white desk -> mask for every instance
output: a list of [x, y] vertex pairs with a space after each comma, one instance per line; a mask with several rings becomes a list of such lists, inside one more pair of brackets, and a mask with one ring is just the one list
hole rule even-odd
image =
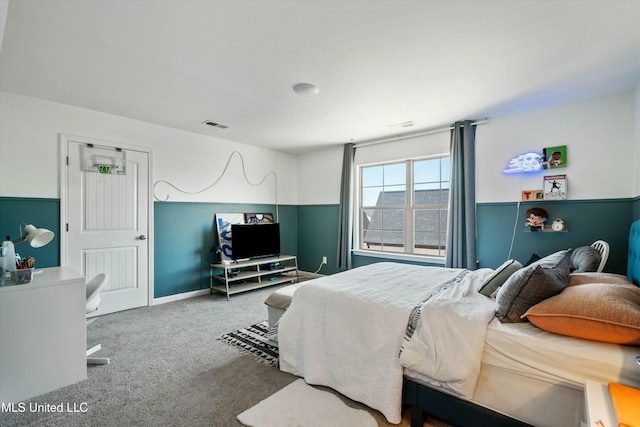
[[585, 406], [587, 427], [616, 427], [618, 424], [612, 402], [608, 390], [608, 385], [590, 380], [586, 380], [584, 389], [585, 399]]
[[0, 287], [0, 403], [19, 402], [76, 382], [87, 379], [86, 358], [86, 304], [85, 277], [68, 267], [36, 269], [31, 283], [19, 285], [7, 285]]

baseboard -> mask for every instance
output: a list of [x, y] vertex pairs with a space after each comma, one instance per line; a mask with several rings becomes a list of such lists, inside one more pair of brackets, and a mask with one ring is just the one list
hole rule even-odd
[[313, 279], [325, 276], [326, 275], [316, 273], [299, 270], [299, 276], [310, 279]]
[[[157, 305], [185, 299], [209, 294], [210, 290], [208, 288], [199, 290], [181, 293], [153, 299], [152, 305]], [[324, 275], [300, 270], [299, 274], [300, 281], [313, 279], [325, 276]]]
[[171, 302], [189, 298], [210, 294], [210, 290], [208, 289], [204, 289], [193, 291], [176, 294], [158, 298], [154, 298], [152, 305], [157, 305]]

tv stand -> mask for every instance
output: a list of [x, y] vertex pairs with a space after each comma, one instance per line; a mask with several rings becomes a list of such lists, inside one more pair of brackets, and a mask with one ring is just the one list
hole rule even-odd
[[247, 291], [285, 283], [293, 283], [298, 282], [298, 274], [297, 257], [289, 255], [276, 256], [226, 263], [210, 263], [210, 294], [217, 292], [224, 293], [229, 301], [230, 295]]

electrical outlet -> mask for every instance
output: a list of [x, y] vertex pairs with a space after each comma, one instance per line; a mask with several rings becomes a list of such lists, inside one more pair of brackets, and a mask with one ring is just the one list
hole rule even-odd
[[328, 257], [324, 256], [322, 258], [322, 264], [327, 264], [327, 258]]

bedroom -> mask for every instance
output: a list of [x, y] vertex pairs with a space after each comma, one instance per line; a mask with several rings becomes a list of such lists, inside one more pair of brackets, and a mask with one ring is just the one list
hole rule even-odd
[[[40, 214], [31, 222], [45, 224], [60, 236], [60, 171], [59, 135], [74, 135], [122, 144], [150, 147], [153, 151], [152, 177], [154, 181], [164, 180], [191, 191], [197, 191], [212, 183], [219, 175], [234, 150], [242, 152], [250, 178], [257, 181], [270, 171], [276, 171], [278, 183], [277, 194], [284, 226], [283, 251], [298, 255], [301, 270], [315, 271], [324, 255], [329, 261], [322, 273], [337, 272], [335, 238], [340, 186], [341, 143], [323, 147], [276, 151], [222, 138], [226, 130], [203, 131], [207, 136], [84, 108], [47, 101], [47, 96], [22, 96], [18, 88], [7, 92], [6, 82], [3, 87], [0, 136], [0, 202], [3, 209], [2, 223], [5, 234], [17, 234], [26, 210]], [[640, 154], [638, 148], [639, 84], [637, 75], [632, 84], [620, 89], [620, 78], [613, 92], [592, 96], [608, 87], [590, 88], [570, 103], [567, 89], [533, 95], [526, 104], [514, 102], [501, 113], [488, 116], [488, 123], [478, 126], [477, 194], [479, 231], [478, 254], [481, 267], [496, 267], [509, 252], [495, 250], [509, 246], [516, 205], [522, 190], [540, 187], [539, 178], [504, 176], [500, 172], [510, 158], [528, 150], [557, 145], [567, 145], [574, 165], [569, 175], [569, 201], [557, 203], [558, 209], [549, 213], [554, 217], [565, 217], [571, 229], [580, 231], [557, 236], [537, 236], [518, 232], [514, 244], [513, 254], [522, 259], [536, 252], [548, 253], [560, 247], [569, 247], [603, 238], [611, 242], [612, 252], [608, 267], [613, 271], [624, 271], [627, 226], [639, 216], [640, 174]], [[235, 156], [223, 181], [215, 188], [201, 194], [188, 195], [159, 186], [160, 197], [170, 196], [169, 203], [154, 202], [155, 222], [150, 270], [150, 297], [158, 299], [205, 289], [209, 251], [213, 243], [212, 219], [215, 212], [275, 210], [273, 181], [270, 177], [261, 188], [245, 184], [239, 159]], [[424, 141], [446, 153], [449, 135], [445, 132], [406, 142], [378, 145], [375, 160], [396, 160], [407, 149], [406, 156], [417, 155], [414, 145]], [[37, 253], [42, 266], [59, 265], [61, 258], [58, 245], [48, 245]], [[13, 160], [26, 150], [38, 157], [38, 174]], [[307, 105], [312, 99], [293, 100], [295, 108]], [[373, 259], [355, 256], [354, 266]], [[586, 215], [576, 216], [570, 213], [577, 205]], [[181, 165], [175, 166], [175, 158], [188, 165], [188, 176]], [[185, 221], [176, 221], [177, 212], [190, 217]], [[612, 210], [621, 221], [608, 221]], [[439, 122], [431, 127], [440, 128], [449, 123]]]
[[[35, 224], [49, 227], [60, 237], [60, 168], [59, 133], [152, 148], [152, 180], [164, 180], [193, 191], [204, 188], [217, 178], [234, 150], [242, 153], [250, 177], [257, 181], [272, 169], [277, 172], [280, 222], [288, 229], [283, 236], [283, 252], [297, 254], [302, 270], [315, 271], [324, 255], [330, 261], [321, 273], [335, 273], [336, 236], [342, 144], [311, 149], [301, 153], [270, 149], [225, 138], [217, 128], [204, 135], [117, 114], [107, 114], [89, 106], [80, 107], [48, 100], [46, 85], [41, 96], [20, 94], [19, 88], [6, 87], [3, 78], [0, 112], [0, 223], [3, 233], [18, 234], [18, 225], [28, 217]], [[508, 177], [501, 174], [502, 167], [513, 155], [547, 146], [567, 145], [574, 165], [566, 170], [570, 180], [568, 201], [555, 203], [551, 215], [564, 218], [572, 231], [558, 235], [536, 235], [519, 230], [516, 236], [513, 255], [524, 261], [533, 253], [550, 253], [557, 249], [590, 243], [601, 238], [610, 242], [612, 250], [607, 271], [624, 272], [629, 224], [640, 217], [640, 81], [636, 66], [634, 84], [608, 93], [592, 92], [578, 99], [564, 99], [565, 91], [560, 87], [555, 98], [549, 92], [530, 97], [528, 104], [488, 116], [488, 123], [478, 126], [478, 258], [482, 267], [496, 267], [506, 258], [521, 191], [538, 184], [535, 178]], [[212, 218], [216, 212], [275, 211], [272, 182], [268, 181], [265, 188], [255, 188], [245, 184], [238, 158], [234, 158], [225, 179], [215, 189], [192, 197], [173, 191], [168, 202], [154, 201], [151, 211], [149, 284], [149, 303], [155, 304], [208, 292], [208, 264], [213, 240]], [[59, 245], [53, 244], [34, 252], [42, 267], [59, 265], [62, 258]], [[401, 156], [400, 151], [416, 149], [410, 140], [377, 146], [386, 155]], [[447, 149], [448, 133], [442, 133], [416, 139]], [[11, 17], [9, 12], [1, 60], [4, 67], [5, 43], [10, 43]], [[37, 167], [27, 167], [17, 161], [27, 151]], [[373, 259], [355, 255], [354, 264], [365, 264]], [[76, 98], [90, 91], [90, 87], [82, 87]], [[198, 123], [215, 116], [198, 117]], [[450, 122], [438, 122], [433, 127], [440, 127]], [[64, 66], [77, 66], [74, 60]], [[562, 81], [568, 88], [569, 78]]]

